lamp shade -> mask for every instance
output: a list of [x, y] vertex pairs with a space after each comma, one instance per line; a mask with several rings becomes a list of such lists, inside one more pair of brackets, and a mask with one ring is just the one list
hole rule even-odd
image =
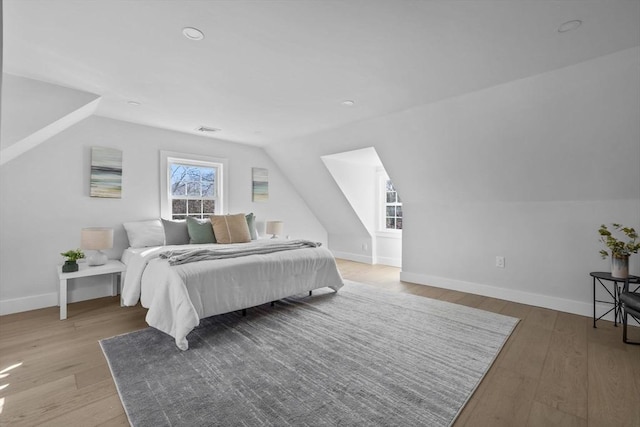
[[81, 248], [88, 250], [98, 250], [109, 249], [113, 247], [113, 228], [90, 227], [81, 229]]
[[281, 235], [283, 231], [283, 222], [281, 221], [267, 221], [266, 224], [266, 234], [272, 234], [274, 238], [277, 235]]

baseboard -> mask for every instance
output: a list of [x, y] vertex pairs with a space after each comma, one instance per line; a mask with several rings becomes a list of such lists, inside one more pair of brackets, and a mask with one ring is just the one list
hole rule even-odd
[[[581, 315], [589, 317], [593, 317], [593, 303], [571, 300], [545, 295], [504, 288], [471, 282], [415, 273], [401, 271], [400, 276], [401, 281], [453, 290], [485, 296], [564, 312]], [[612, 307], [598, 303], [596, 306], [598, 315], [605, 312]], [[613, 313], [610, 313], [602, 319], [613, 321]], [[629, 324], [638, 324], [631, 318], [629, 318]]]
[[[369, 264], [371, 265], [374, 264], [374, 260], [371, 256], [353, 253], [337, 251], [331, 250], [331, 251], [335, 258], [338, 258], [358, 262]], [[388, 257], [376, 257], [375, 264], [378, 264], [396, 267], [401, 267], [402, 264], [401, 259], [392, 258]]]
[[378, 264], [400, 268], [402, 265], [402, 260], [397, 258], [386, 257], [382, 257], [378, 256], [376, 260], [376, 264]]
[[335, 258], [338, 258], [358, 262], [369, 264], [373, 264], [373, 260], [371, 256], [353, 253], [345, 252], [330, 250]]
[[47, 293], [49, 294], [44, 294], [19, 298], [0, 300], [0, 315], [4, 315], [27, 311], [50, 307], [58, 305], [58, 293]]
[[[0, 300], [0, 316], [45, 308], [59, 306], [59, 296], [58, 292], [50, 293], [11, 299]], [[67, 303], [73, 303], [97, 298], [106, 297], [111, 295], [111, 285], [109, 282], [108, 286], [80, 287], [70, 287], [67, 294]]]

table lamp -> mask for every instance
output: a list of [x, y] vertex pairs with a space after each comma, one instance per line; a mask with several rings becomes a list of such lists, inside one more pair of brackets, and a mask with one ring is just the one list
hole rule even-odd
[[94, 266], [104, 265], [108, 260], [108, 256], [101, 250], [113, 248], [113, 228], [91, 227], [89, 228], [83, 228], [81, 232], [81, 249], [90, 250], [94, 251], [87, 259], [87, 265]]
[[267, 221], [266, 226], [266, 234], [272, 234], [271, 240], [277, 238], [277, 236], [282, 234], [283, 230], [283, 222], [281, 221]]

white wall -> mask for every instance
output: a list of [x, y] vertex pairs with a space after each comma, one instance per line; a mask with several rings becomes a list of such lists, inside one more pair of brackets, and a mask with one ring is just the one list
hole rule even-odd
[[[608, 261], [600, 260], [597, 230], [601, 223], [620, 222], [640, 230], [640, 48], [635, 47], [583, 63], [383, 117], [368, 120], [269, 147], [266, 151], [276, 160], [327, 229], [332, 250], [347, 251], [360, 246], [366, 235], [349, 215], [334, 221], [331, 212], [344, 210], [344, 201], [322, 173], [321, 155], [373, 146], [402, 197], [404, 215], [402, 280], [480, 293], [590, 315], [592, 298], [589, 271], [608, 270]], [[632, 257], [631, 273], [640, 274], [640, 254]], [[495, 268], [495, 255], [506, 256], [506, 269]], [[302, 180], [300, 171], [310, 178]], [[322, 193], [321, 199], [309, 196]]]
[[[364, 228], [366, 235], [359, 248], [349, 244], [351, 237], [347, 236], [334, 236], [331, 240], [331, 248], [351, 246], [348, 252], [332, 249], [334, 256], [345, 259], [349, 259], [370, 264], [374, 263], [375, 238], [373, 238], [375, 217], [375, 208], [374, 203], [375, 197], [374, 174], [375, 168], [369, 165], [342, 160], [334, 156], [325, 156], [321, 158], [336, 184], [340, 189], [347, 202], [361, 223], [358, 229]], [[339, 238], [347, 238], [341, 242]]]
[[[264, 234], [264, 221], [271, 219], [284, 220], [285, 234], [295, 238], [305, 238], [327, 243], [327, 233], [278, 168], [262, 150], [254, 147], [147, 127], [94, 116], [83, 121], [2, 166], [0, 176], [0, 314], [56, 305], [57, 285], [56, 265], [64, 260], [58, 253], [80, 246], [80, 228], [88, 226], [115, 227], [115, 248], [109, 252], [110, 258], [118, 258], [127, 244], [122, 222], [154, 218], [160, 216], [159, 151], [164, 150], [226, 158], [229, 162], [229, 203], [227, 213], [255, 212], [259, 229]], [[105, 146], [123, 150], [123, 193], [121, 199], [102, 199], [89, 197], [90, 150], [91, 146]], [[70, 287], [69, 297], [72, 301], [109, 294], [109, 280], [104, 278], [74, 280]], [[269, 168], [269, 202], [251, 203], [251, 167]]]
[[347, 161], [331, 156], [325, 156], [322, 159], [333, 178], [341, 189], [347, 200], [357, 214], [363, 225], [370, 233], [374, 233], [376, 229], [376, 205], [375, 166]]
[[390, 232], [377, 232], [375, 238], [375, 263], [385, 265], [397, 267], [402, 267], [402, 235], [395, 234]]
[[[602, 222], [618, 221], [638, 228], [640, 205], [639, 200], [610, 200], [604, 201], [424, 203], [409, 206], [405, 203], [406, 221], [416, 233], [405, 233], [406, 247], [422, 245], [421, 253], [405, 254], [402, 279], [412, 282], [435, 285], [535, 305], [587, 315], [592, 314], [592, 291], [590, 271], [608, 271], [609, 263], [600, 259], [597, 229]], [[495, 267], [495, 255], [505, 256], [505, 269]], [[640, 260], [637, 254], [632, 259], [632, 269], [637, 275], [640, 268]], [[414, 212], [425, 212], [424, 217], [415, 218]], [[424, 244], [424, 240], [438, 242], [438, 245]]]

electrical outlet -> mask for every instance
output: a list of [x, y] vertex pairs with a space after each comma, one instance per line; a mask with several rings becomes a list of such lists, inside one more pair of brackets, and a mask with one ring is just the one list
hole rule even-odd
[[505, 268], [505, 257], [501, 256], [496, 256], [496, 261], [495, 261], [497, 269], [498, 268]]

